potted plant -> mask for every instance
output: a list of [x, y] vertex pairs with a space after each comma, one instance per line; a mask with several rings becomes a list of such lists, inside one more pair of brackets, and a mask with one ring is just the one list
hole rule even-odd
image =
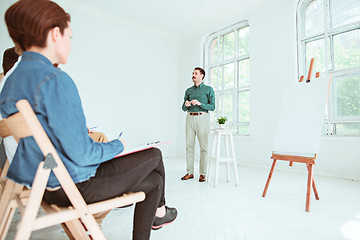
[[225, 122], [227, 121], [227, 117], [225, 116], [221, 116], [217, 119], [219, 126], [219, 128], [223, 129], [224, 127]]

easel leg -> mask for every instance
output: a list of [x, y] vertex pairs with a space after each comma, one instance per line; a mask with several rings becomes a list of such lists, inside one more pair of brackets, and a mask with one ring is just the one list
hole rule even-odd
[[263, 192], [262, 196], [265, 197], [268, 187], [270, 183], [271, 178], [276, 164], [276, 161], [278, 160], [274, 159], [269, 175], [267, 181], [266, 185]]
[[[312, 186], [315, 196], [316, 199], [319, 200], [319, 196], [317, 190], [314, 179], [314, 176], [312, 179]], [[307, 166], [309, 172], [309, 167], [307, 164]]]
[[309, 212], [310, 212], [310, 200], [311, 190], [311, 186], [313, 182], [313, 165], [311, 164], [307, 164], [308, 172], [308, 181], [307, 186], [306, 203], [306, 211]]

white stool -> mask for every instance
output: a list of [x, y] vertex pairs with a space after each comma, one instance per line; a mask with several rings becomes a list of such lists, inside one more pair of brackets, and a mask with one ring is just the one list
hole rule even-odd
[[[231, 130], [217, 129], [213, 129], [215, 130], [210, 130], [214, 132], [212, 147], [212, 150], [209, 163], [208, 166], [208, 176], [207, 181], [210, 181], [210, 173], [212, 162], [215, 162], [215, 174], [214, 187], [216, 187], [218, 183], [219, 163], [222, 162], [226, 162], [227, 166], [226, 170], [227, 174], [227, 180], [229, 183], [230, 179], [229, 173], [230, 169], [230, 165], [232, 162], [234, 169], [235, 179], [235, 183], [237, 187], [238, 185], [238, 177], [236, 161], [235, 154], [233, 139], [233, 135]], [[225, 157], [222, 157], [220, 153], [221, 151], [221, 142], [223, 135], [225, 139]], [[231, 150], [231, 157], [230, 154], [230, 148]]]

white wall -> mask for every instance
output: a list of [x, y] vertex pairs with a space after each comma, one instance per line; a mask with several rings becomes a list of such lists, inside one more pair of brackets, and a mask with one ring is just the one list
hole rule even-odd
[[[79, 1], [63, 0], [59, 3], [72, 15], [73, 47], [68, 64], [60, 67], [72, 76], [79, 89], [89, 126], [96, 126], [110, 137], [116, 137], [120, 131], [124, 131], [124, 137], [131, 146], [155, 139], [169, 139], [173, 141], [162, 148], [165, 156], [185, 156], [185, 113], [180, 109], [185, 89], [192, 85], [191, 74], [194, 67], [202, 65], [202, 43], [205, 37], [216, 30], [247, 19], [250, 25], [251, 83], [251, 137], [235, 137], [236, 153], [240, 164], [270, 168], [271, 163], [270, 158], [273, 146], [282, 96], [287, 86], [297, 78], [296, 57], [296, 19], [295, 15], [297, 0], [284, 0], [260, 1], [260, 5], [248, 7], [245, 3], [234, 15], [221, 16], [221, 11], [215, 11], [213, 18], [220, 19], [218, 24], [199, 28], [197, 33], [182, 34], [178, 37], [147, 23], [141, 23], [129, 18], [124, 18], [108, 9], [104, 10]], [[360, 138], [331, 137], [322, 137], [320, 151], [314, 173], [360, 180]], [[12, 46], [2, 18], [0, 17], [0, 52]], [[5, 11], [14, 1], [0, 0], [0, 15], [3, 16]], [[304, 165], [294, 165], [296, 170], [305, 171]], [[281, 169], [289, 169], [285, 163], [279, 163]]]
[[[195, 65], [200, 65], [202, 57], [200, 51], [204, 37], [216, 30], [247, 19], [250, 26], [250, 67], [251, 89], [250, 98], [251, 130], [249, 137], [235, 137], [235, 145], [237, 158], [239, 164], [263, 167], [270, 169], [271, 164], [270, 157], [272, 152], [281, 102], [283, 93], [292, 81], [297, 80], [296, 31], [296, 0], [275, 0], [270, 3], [261, 5], [248, 11], [243, 11], [234, 22], [228, 24], [207, 29], [195, 36], [193, 35], [181, 42], [180, 68], [182, 71], [180, 75], [180, 90], [182, 95], [187, 87], [191, 85], [190, 74]], [[314, 173], [323, 175], [360, 180], [360, 139], [345, 137], [322, 137], [320, 149]], [[185, 120], [184, 113], [179, 113], [179, 139], [178, 152], [180, 156], [185, 156], [184, 132]], [[294, 168], [298, 171], [306, 171], [304, 164], [295, 164]], [[276, 167], [290, 170], [286, 163], [280, 161]]]
[[[71, 0], [58, 1], [64, 9], [71, 14], [72, 19], [71, 23], [73, 32], [72, 49], [67, 65], [59, 66], [72, 77], [78, 87], [89, 126], [97, 126], [99, 131], [103, 131], [111, 138], [117, 137], [120, 132], [124, 131], [123, 137], [127, 142], [129, 146], [135, 146], [160, 139], [169, 140], [173, 142], [162, 147], [164, 157], [176, 155], [177, 121], [177, 106], [178, 62], [178, 46], [177, 39], [159, 30], [155, 27], [133, 21], [85, 4], [81, 4]], [[1, 53], [12, 44], [1, 16], [0, 26], [1, 30], [1, 38], [0, 49]], [[4, 12], [14, 1], [2, 1], [0, 15], [4, 16]]]

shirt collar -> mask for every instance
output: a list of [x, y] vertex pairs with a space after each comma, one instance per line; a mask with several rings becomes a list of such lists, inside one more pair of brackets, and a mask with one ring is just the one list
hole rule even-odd
[[41, 61], [48, 65], [54, 66], [53, 65], [50, 60], [43, 55], [39, 53], [30, 51], [25, 51], [24, 53], [23, 51], [22, 59], [25, 60], [30, 60]]
[[204, 84], [203, 82], [197, 87], [196, 86], [194, 83], [194, 87], [197, 88], [201, 88]]

